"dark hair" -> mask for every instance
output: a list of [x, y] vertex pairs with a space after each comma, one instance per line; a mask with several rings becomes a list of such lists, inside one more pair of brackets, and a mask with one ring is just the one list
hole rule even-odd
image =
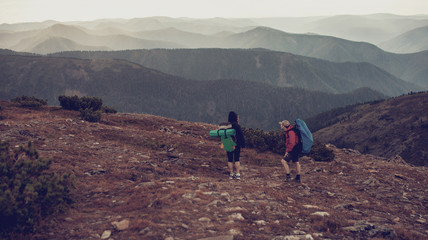
[[234, 111], [230, 111], [229, 114], [228, 118], [228, 122], [232, 123], [237, 122], [238, 118], [238, 116]]

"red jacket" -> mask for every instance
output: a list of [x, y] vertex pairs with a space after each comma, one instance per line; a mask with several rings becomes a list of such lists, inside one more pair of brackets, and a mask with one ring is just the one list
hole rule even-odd
[[286, 152], [288, 153], [292, 151], [294, 147], [298, 144], [299, 139], [294, 130], [291, 129], [295, 126], [291, 125], [285, 130], [286, 144], [285, 142], [286, 148]]

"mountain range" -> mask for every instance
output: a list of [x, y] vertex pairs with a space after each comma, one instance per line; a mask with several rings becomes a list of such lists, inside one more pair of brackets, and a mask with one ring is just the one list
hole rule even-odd
[[[22, 25], [0, 25], [0, 43], [0, 47], [13, 50], [43, 54], [58, 52], [80, 50], [88, 51], [105, 50], [145, 49], [162, 48], [168, 49], [185, 48], [261, 48], [328, 60], [336, 62], [365, 62], [370, 63], [390, 73], [398, 78], [421, 86], [420, 91], [428, 88], [427, 76], [428, 72], [427, 65], [422, 63], [428, 62], [428, 54], [425, 41], [427, 34], [423, 30], [428, 20], [424, 16], [404, 17], [384, 15], [365, 16], [365, 27], [372, 23], [372, 28], [379, 32], [384, 27], [397, 35], [384, 40], [383, 46], [389, 45], [388, 49], [404, 49], [402, 40], [393, 39], [401, 34], [405, 34], [407, 48], [412, 48], [411, 53], [406, 54], [397, 54], [386, 52], [375, 45], [365, 42], [357, 42], [331, 36], [310, 33], [300, 34], [286, 32], [260, 24], [273, 22], [254, 19], [178, 19], [161, 17], [125, 20], [118, 20], [110, 19], [85, 22], [57, 23], [59, 22], [39, 23], [38, 28], [34, 27], [25, 32], [12, 29], [22, 29]], [[316, 20], [322, 23], [328, 21], [334, 27], [333, 21], [346, 19], [350, 23], [356, 23], [364, 17], [338, 16], [333, 18], [324, 18]], [[313, 24], [321, 28], [322, 24]], [[299, 19], [307, 23], [305, 19]], [[396, 50], [402, 53], [404, 50]], [[278, 19], [279, 23], [284, 20]]]
[[332, 117], [325, 117], [325, 113], [319, 116], [315, 116], [312, 120], [308, 120], [308, 124], [314, 123], [319, 125], [319, 121], [326, 124], [323, 128], [316, 131], [313, 137], [319, 141], [331, 143], [341, 148], [350, 148], [355, 149], [365, 154], [372, 154], [388, 158], [392, 158], [398, 155], [407, 162], [419, 166], [428, 166], [428, 154], [426, 154], [428, 134], [428, 92], [423, 92], [372, 103], [360, 105], [350, 108], [342, 113], [337, 113], [330, 116]]
[[[106, 101], [120, 111], [145, 112], [169, 116], [188, 120], [193, 111], [212, 109], [221, 100], [209, 101], [207, 87], [231, 91], [228, 95], [235, 95], [243, 89], [251, 89], [248, 96], [240, 95], [234, 101], [240, 103], [247, 99], [256, 102], [260, 109], [267, 106], [269, 114], [283, 111], [283, 106], [279, 102], [295, 102], [285, 115], [292, 117], [299, 115], [307, 117], [335, 107], [423, 90], [428, 89], [428, 51], [405, 54], [386, 52], [369, 42], [356, 42], [314, 32], [303, 34], [285, 32], [268, 25], [273, 19], [199, 19], [155, 17], [130, 19], [107, 19], [84, 22], [61, 23], [53, 21], [39, 23], [5, 24], [0, 25], [0, 46], [6, 48], [0, 52], [5, 55], [24, 55], [53, 53], [47, 57], [37, 56], [29, 57], [7, 56], [1, 57], [4, 64], [2, 96], [7, 99], [19, 93], [42, 95], [55, 104], [57, 95], [67, 94], [104, 96]], [[338, 16], [331, 18], [317, 17], [291, 20], [297, 26], [316, 26], [323, 22], [327, 26], [334, 26], [334, 19], [345, 19], [349, 23], [368, 27], [368, 21], [373, 23], [372, 28], [382, 28], [397, 35], [425, 26], [427, 16], [365, 15], [366, 21], [361, 21], [362, 17]], [[330, 96], [344, 96], [351, 92], [360, 94], [365, 90], [367, 95], [357, 100], [347, 100], [333, 106], [328, 101], [320, 103], [322, 107], [301, 108], [295, 100], [290, 100], [293, 92], [307, 91], [312, 95], [326, 94]], [[149, 98], [143, 98], [135, 91], [136, 87], [120, 93], [114, 93], [111, 88], [120, 84], [135, 84], [148, 79], [149, 74], [151, 78], [149, 85], [154, 87]], [[261, 126], [266, 129], [276, 126], [273, 120], [269, 123], [260, 117], [256, 120], [249, 120], [251, 126]], [[209, 121], [223, 115], [210, 110], [210, 114], [201, 113], [198, 119]], [[271, 97], [276, 94], [259, 95], [265, 91], [255, 92], [257, 88], [264, 89], [268, 92], [282, 91], [275, 100]], [[191, 110], [176, 109], [177, 101], [189, 103], [184, 105]], [[59, 61], [50, 67], [46, 66], [50, 58]], [[204, 93], [203, 99], [197, 99], [196, 89]], [[286, 19], [278, 19], [277, 24], [284, 24]], [[44, 86], [39, 93], [35, 90], [39, 85]], [[221, 106], [222, 110], [229, 108], [231, 104]], [[160, 75], [163, 80], [153, 83]], [[179, 95], [166, 89], [178, 90]], [[70, 57], [90, 60], [64, 59]], [[143, 100], [147, 103], [144, 107], [140, 106]], [[103, 80], [106, 86], [99, 88]], [[193, 102], [202, 102], [197, 107]], [[303, 99], [296, 94], [295, 99]], [[101, 68], [94, 68], [93, 63]], [[126, 96], [130, 92], [134, 96]], [[21, 51], [14, 52], [8, 49]]]
[[277, 52], [261, 49], [177, 49], [173, 50], [161, 49], [149, 50], [107, 51], [100, 52], [84, 51], [66, 52], [48, 55], [52, 56], [94, 59], [123, 59], [173, 75], [185, 78], [199, 80], [236, 79], [259, 82], [281, 87], [294, 87], [331, 93], [345, 93], [363, 87], [369, 87], [388, 96], [395, 96], [421, 89], [420, 87], [404, 81], [371, 64], [363, 63], [338, 63], [281, 52]]
[[122, 112], [147, 113], [184, 120], [214, 123], [222, 122], [229, 111], [233, 109], [239, 112], [243, 123], [249, 127], [268, 129], [275, 129], [279, 119], [286, 118], [292, 119], [299, 116], [305, 118], [337, 107], [384, 98], [383, 94], [368, 88], [360, 88], [345, 94], [332, 94], [316, 91], [311, 91], [299, 88], [278, 87], [262, 83], [240, 80], [229, 79], [205, 81], [190, 80], [163, 73], [137, 64], [122, 60], [105, 59], [85, 60], [73, 58], [66, 58], [35, 56], [8, 56], [2, 55], [0, 59], [0, 99], [10, 99], [21, 95], [34, 96], [47, 100], [50, 105], [58, 105], [58, 95], [96, 96], [102, 98], [106, 104]]
[[405, 53], [418, 52], [428, 49], [428, 25], [423, 27], [417, 28], [402, 34], [394, 38], [379, 44], [381, 48], [391, 52], [401, 53]]

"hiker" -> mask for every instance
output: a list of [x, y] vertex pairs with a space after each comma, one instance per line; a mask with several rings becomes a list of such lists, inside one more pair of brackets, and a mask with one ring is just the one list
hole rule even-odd
[[294, 130], [295, 126], [291, 125], [288, 120], [283, 120], [285, 121], [280, 122], [281, 129], [285, 131], [285, 137], [286, 143], [285, 141], [286, 149], [285, 154], [281, 162], [284, 168], [286, 173], [286, 177], [285, 181], [291, 181], [290, 170], [288, 163], [291, 161], [296, 165], [296, 169], [297, 173], [296, 176], [295, 181], [301, 183], [300, 173], [301, 175], [301, 167], [299, 161], [299, 155], [302, 149], [302, 145], [299, 142], [299, 137], [296, 133], [297, 130]]
[[[245, 148], [245, 141], [243, 133], [240, 125], [239, 124], [239, 117], [235, 112], [231, 111], [228, 116], [228, 122], [232, 123], [232, 128], [235, 129], [236, 133], [234, 140], [236, 144], [235, 148], [232, 152], [227, 152], [228, 161], [229, 173], [229, 178], [232, 179], [235, 177], [238, 181], [240, 178], [240, 156], [241, 148]], [[236, 173], [234, 176], [234, 167], [235, 166]]]

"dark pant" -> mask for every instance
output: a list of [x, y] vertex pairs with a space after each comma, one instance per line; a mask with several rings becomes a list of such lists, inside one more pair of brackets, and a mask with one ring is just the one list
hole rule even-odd
[[283, 159], [287, 162], [290, 162], [290, 160], [294, 163], [298, 162], [299, 158], [299, 154], [300, 150], [295, 147], [292, 151], [288, 153], [287, 157]]
[[239, 162], [240, 154], [240, 147], [236, 146], [234, 151], [230, 152], [227, 152], [228, 162], [234, 162], [232, 161]]

